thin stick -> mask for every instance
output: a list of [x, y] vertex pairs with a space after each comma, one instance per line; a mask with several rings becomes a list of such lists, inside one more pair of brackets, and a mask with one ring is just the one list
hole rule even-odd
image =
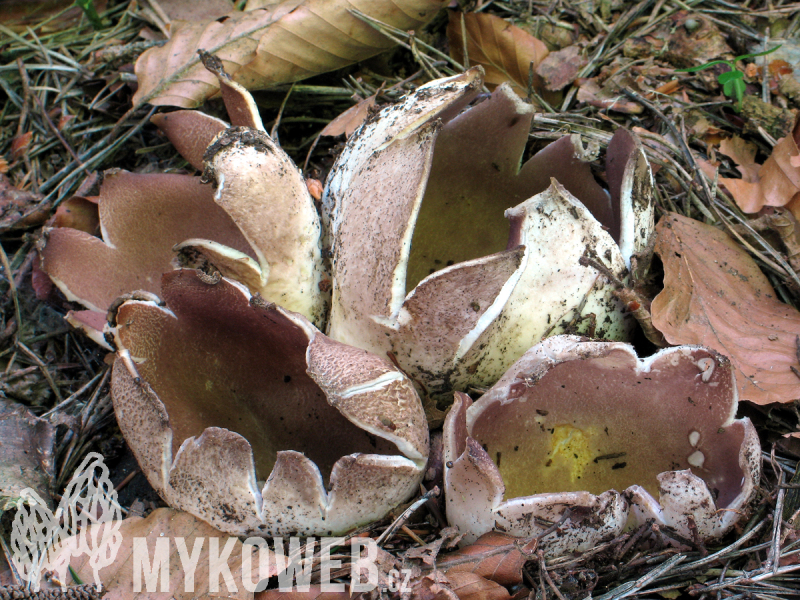
[[436, 485], [434, 488], [419, 498], [410, 506], [380, 535], [376, 541], [378, 546], [382, 546], [398, 529], [404, 525], [414, 512], [415, 512], [430, 499], [439, 496], [440, 490]]
[[18, 348], [32, 360], [40, 369], [59, 402], [63, 400], [60, 392], [54, 380], [48, 370], [44, 362], [30, 349], [23, 343], [18, 340], [16, 344]]
[[18, 122], [16, 137], [21, 136], [24, 132], [24, 126], [29, 110], [30, 89], [29, 84], [29, 78], [24, 64], [21, 58], [17, 58], [17, 64], [21, 79], [21, 84], [23, 93], [21, 110]]
[[278, 115], [270, 132], [270, 137], [278, 144], [277, 130], [280, 124], [283, 113], [288, 100], [294, 89], [294, 82], [288, 91], [285, 96], [279, 109]]
[[542, 550], [538, 550], [537, 554], [539, 565], [540, 573], [541, 575], [559, 599], [560, 600], [566, 600], [553, 581], [550, 575], [547, 570], [544, 558], [544, 554]]
[[74, 400], [91, 387], [104, 373], [98, 373], [75, 392], [63, 401], [50, 410], [43, 414], [42, 414], [40, 418], [44, 418], [63, 408]]
[[619, 600], [637, 592], [650, 583], [660, 578], [678, 564], [687, 558], [685, 554], [677, 554], [646, 574], [642, 577], [634, 581], [623, 584], [607, 593], [597, 597], [595, 600]]
[[1, 243], [0, 244], [0, 262], [1, 262], [6, 275], [6, 279], [8, 280], [15, 310], [15, 316], [17, 323], [15, 337], [19, 340], [19, 333], [22, 327], [21, 312], [19, 304], [18, 294], [11, 268], [7, 255]]
[[90, 173], [83, 162], [77, 154], [62, 135], [49, 116], [41, 100], [36, 95], [34, 98], [41, 110], [45, 121], [53, 133], [72, 157], [78, 163], [79, 167], [85, 171], [88, 176]]

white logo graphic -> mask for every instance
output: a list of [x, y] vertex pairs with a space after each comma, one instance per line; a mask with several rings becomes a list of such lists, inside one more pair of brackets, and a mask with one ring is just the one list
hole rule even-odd
[[[52, 571], [63, 586], [70, 580], [67, 570], [72, 557], [87, 555], [96, 585], [101, 585], [99, 570], [113, 564], [122, 543], [122, 514], [101, 454], [91, 453], [84, 460], [70, 481], [54, 514], [32, 488], [23, 489], [11, 533], [12, 562], [17, 572], [34, 591], [38, 591], [42, 573]], [[331, 580], [342, 567], [341, 557], [349, 543], [343, 538], [289, 538], [288, 549], [281, 537], [273, 538], [271, 549], [265, 539], [251, 537], [241, 544], [241, 569], [237, 572], [245, 591], [263, 590], [268, 580], [276, 575], [279, 592], [309, 591], [315, 565], [319, 566], [322, 592], [344, 592], [345, 585]], [[172, 581], [170, 569], [176, 551], [180, 562], [184, 591], [194, 593], [196, 569], [203, 553], [208, 557], [205, 587], [210, 592], [220, 591], [220, 578], [230, 593], [236, 593], [239, 586], [228, 562], [238, 541], [235, 537], [194, 537], [190, 550], [184, 537], [164, 537], [163, 533], [153, 541], [145, 537], [132, 537], [131, 572], [133, 591], [168, 592]], [[409, 592], [411, 570], [392, 571], [381, 578], [377, 567], [378, 549], [376, 541], [370, 538], [349, 539], [353, 569], [349, 593], [370, 591], [380, 586], [391, 591]]]
[[122, 517], [115, 490], [109, 478], [109, 472], [101, 454], [89, 453], [69, 482], [54, 515], [33, 489], [27, 488], [22, 491], [21, 496], [25, 503], [20, 506], [14, 519], [11, 538], [12, 559], [19, 575], [35, 590], [39, 589], [40, 575], [45, 565], [55, 571], [62, 584], [67, 583], [67, 570], [71, 556], [89, 555], [89, 564], [92, 568], [95, 584], [100, 584], [99, 570], [112, 564], [122, 542], [122, 537], [119, 531]]

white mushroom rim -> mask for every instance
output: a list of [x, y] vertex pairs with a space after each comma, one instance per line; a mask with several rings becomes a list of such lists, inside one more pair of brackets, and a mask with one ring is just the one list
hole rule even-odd
[[111, 316], [108, 332], [113, 336], [118, 356], [112, 375], [112, 392], [119, 425], [150, 483], [170, 505], [188, 511], [224, 531], [240, 535], [333, 535], [379, 519], [417, 490], [428, 456], [428, 431], [421, 403], [410, 381], [387, 361], [367, 352], [329, 339], [301, 316], [252, 296], [245, 286], [223, 278], [211, 278], [191, 269], [164, 274], [161, 289], [164, 302], [132, 299], [122, 303]]
[[[321, 201], [327, 239], [332, 254], [331, 271], [332, 291], [328, 333], [335, 339], [381, 354], [391, 352], [400, 367], [431, 394], [492, 385], [515, 360], [541, 338], [564, 331], [585, 331], [600, 338], [627, 339], [633, 330], [633, 319], [606, 280], [606, 273], [625, 281], [631, 264], [631, 255], [648, 247], [653, 228], [652, 174], [637, 136], [620, 129], [611, 139], [605, 156], [610, 189], [600, 188], [592, 173], [579, 135], [564, 136], [523, 162], [534, 112], [508, 85], [501, 85], [488, 97], [467, 108], [479, 93], [484, 71], [477, 67], [454, 77], [432, 81], [366, 120], [350, 138], [330, 171]], [[603, 273], [581, 262], [584, 256], [596, 256], [606, 269]]]
[[619, 532], [629, 523], [654, 519], [688, 540], [720, 537], [744, 516], [743, 510], [754, 494], [760, 471], [760, 447], [754, 427], [747, 418], [736, 420], [737, 396], [733, 371], [727, 358], [700, 346], [668, 347], [647, 359], [639, 359], [629, 345], [616, 342], [590, 342], [575, 336], [555, 336], [532, 348], [474, 405], [467, 395], [458, 394], [444, 428], [445, 479], [448, 519], [472, 539], [494, 528], [521, 536], [538, 535], [571, 511], [566, 523], [542, 541], [549, 554], [585, 550]]

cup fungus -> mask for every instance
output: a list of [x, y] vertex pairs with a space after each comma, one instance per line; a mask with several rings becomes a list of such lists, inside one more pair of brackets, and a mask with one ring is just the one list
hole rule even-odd
[[[69, 297], [94, 310], [105, 310], [118, 295], [140, 289], [157, 294], [160, 275], [178, 265], [202, 268], [236, 280], [267, 299], [304, 315], [319, 327], [329, 318], [328, 333], [334, 339], [380, 354], [392, 353], [402, 369], [432, 392], [463, 389], [469, 384], [491, 385], [524, 351], [544, 337], [568, 330], [610, 339], [626, 339], [633, 324], [608, 282], [607, 273], [624, 282], [634, 266], [633, 258], [645, 250], [653, 230], [652, 184], [649, 166], [637, 138], [620, 128], [607, 147], [606, 164], [609, 193], [596, 184], [588, 161], [597, 152], [586, 150], [576, 134], [560, 138], [520, 166], [534, 111], [506, 86], [461, 113], [477, 96], [483, 80], [481, 68], [428, 83], [402, 101], [369, 118], [349, 140], [331, 172], [322, 199], [322, 224], [298, 169], [265, 132], [251, 95], [229, 80], [215, 58], [203, 54], [205, 65], [217, 74], [233, 128], [198, 111], [178, 111], [153, 118], [191, 165], [204, 170], [205, 187], [197, 177], [168, 174], [109, 173], [100, 194], [101, 239], [66, 227], [49, 231], [42, 253], [43, 268]], [[332, 249], [333, 300], [328, 316], [330, 287], [320, 245], [321, 236]], [[99, 317], [72, 317], [72, 321], [88, 332]], [[595, 259], [594, 265], [579, 262], [585, 256]]]
[[[204, 54], [205, 65], [216, 73], [233, 127], [196, 111], [176, 111], [152, 119], [204, 178], [181, 175], [108, 172], [99, 197], [102, 239], [68, 228], [50, 230], [42, 252], [43, 268], [69, 297], [98, 312], [111, 308], [108, 332], [118, 349], [111, 386], [119, 425], [150, 482], [168, 502], [237, 535], [334, 534], [381, 517], [415, 491], [428, 457], [428, 433], [420, 401], [406, 375], [380, 357], [391, 353], [406, 372], [433, 393], [498, 382], [475, 404], [460, 391], [444, 425], [445, 479], [449, 517], [471, 540], [495, 527], [516, 535], [535, 535], [557, 521], [559, 533], [542, 537], [549, 554], [585, 549], [622, 529], [628, 520], [652, 518], [687, 537], [713, 538], [729, 530], [752, 494], [759, 471], [759, 444], [749, 420], [734, 420], [737, 398], [728, 361], [699, 347], [669, 348], [644, 361], [619, 342], [585, 342], [573, 336], [546, 337], [569, 330], [609, 339], [625, 339], [633, 326], [608, 279], [625, 280], [645, 262], [653, 227], [652, 174], [637, 137], [619, 128], [606, 152], [607, 192], [596, 183], [589, 164], [597, 149], [585, 149], [577, 135], [564, 136], [521, 164], [534, 112], [505, 85], [468, 109], [482, 87], [482, 69], [425, 84], [404, 100], [369, 117], [350, 138], [331, 171], [323, 193], [321, 222], [299, 170], [265, 132], [252, 97], [225, 75], [218, 61]], [[321, 243], [331, 245], [333, 294], [329, 306]], [[96, 314], [72, 319], [90, 332], [99, 326]], [[305, 318], [320, 326], [328, 320], [328, 338]]]
[[[325, 274], [319, 245], [320, 227], [318, 214], [301, 174], [287, 154], [265, 133], [258, 111], [248, 91], [230, 81], [212, 57], [205, 56], [206, 62], [219, 76], [223, 98], [234, 127], [197, 111], [183, 110], [154, 116], [152, 121], [160, 127], [188, 162], [197, 169], [205, 168], [204, 177], [166, 173], [142, 174], [116, 170], [107, 171], [99, 194], [99, 214], [102, 238], [68, 227], [47, 230], [41, 250], [42, 268], [70, 300], [77, 301], [93, 311], [105, 312], [118, 296], [140, 289], [158, 294], [162, 273], [173, 270], [175, 260], [186, 267], [211, 263], [222, 275], [234, 277], [253, 292], [290, 310], [299, 312], [320, 326], [325, 320], [328, 294], [319, 285]], [[86, 328], [97, 318], [79, 316], [76, 320]]]
[[579, 262], [582, 256], [592, 256], [622, 281], [628, 276], [632, 256], [643, 251], [653, 232], [652, 177], [640, 143], [632, 134], [620, 128], [608, 146], [607, 167], [610, 195], [595, 182], [586, 158], [591, 158], [576, 135], [560, 138], [520, 166], [535, 110], [503, 84], [489, 97], [460, 113], [480, 92], [483, 70], [476, 68], [454, 77], [430, 82], [368, 120], [352, 135], [329, 175], [323, 198], [323, 217], [333, 254], [332, 271], [333, 292], [329, 336], [382, 355], [391, 351], [402, 368], [431, 392], [465, 388], [467, 384], [491, 385], [524, 352], [542, 338], [574, 327], [602, 338], [626, 339], [632, 324], [603, 274]]
[[723, 535], [744, 516], [743, 509], [754, 494], [760, 471], [760, 446], [755, 429], [747, 418], [736, 420], [737, 392], [729, 360], [712, 351], [695, 345], [667, 348], [646, 359], [639, 359], [629, 345], [618, 342], [590, 342], [577, 336], [554, 336], [527, 351], [490, 390], [475, 402], [460, 392], [444, 423], [445, 486], [448, 518], [470, 541], [493, 529], [524, 537], [538, 535], [557, 523], [540, 542], [548, 555], [586, 550], [619, 533], [629, 520], [641, 523], [648, 519], [669, 527], [686, 540], [705, 540]]
[[150, 483], [171, 506], [193, 513], [223, 531], [238, 535], [332, 535], [378, 519], [417, 490], [428, 457], [428, 430], [421, 404], [411, 382], [387, 361], [365, 351], [332, 340], [313, 327], [307, 319], [250, 294], [243, 285], [220, 277], [212, 278], [193, 270], [179, 270], [164, 274], [160, 290], [165, 304], [135, 295], [111, 311], [109, 329], [118, 348], [112, 376], [112, 393], [119, 426]]

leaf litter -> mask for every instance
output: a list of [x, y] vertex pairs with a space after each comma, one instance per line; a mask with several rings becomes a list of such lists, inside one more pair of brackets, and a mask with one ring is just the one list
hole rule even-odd
[[[741, 365], [763, 375], [775, 370], [750, 345], [780, 342], [774, 364], [794, 367], [791, 326], [764, 341], [758, 327], [771, 328], [774, 314], [793, 324], [800, 292], [795, 282], [798, 245], [792, 216], [762, 206], [792, 207], [790, 193], [758, 192], [757, 210], [748, 211], [727, 180], [760, 176], [773, 156], [790, 182], [793, 133], [775, 145], [776, 128], [757, 110], [736, 115], [728, 109], [715, 73], [673, 76], [673, 69], [762, 50], [764, 22], [788, 37], [797, 29], [796, 9], [788, 2], [756, 3], [745, 12], [726, 3], [707, 0], [690, 5], [676, 2], [603, 3], [595, 13], [579, 3], [521, 2], [499, 1], [464, 20], [497, 18], [544, 43], [551, 60], [544, 67], [507, 59], [508, 45], [487, 43], [466, 57], [474, 66], [482, 52], [510, 76], [521, 96], [552, 110], [535, 115], [533, 145], [560, 137], [565, 129], [604, 146], [616, 125], [637, 125], [656, 177], [660, 216], [665, 223], [670, 211], [692, 219], [687, 228], [699, 230], [684, 249], [683, 270], [708, 268], [704, 255], [728, 252], [748, 281], [721, 270], [688, 295], [685, 286], [671, 301], [691, 308], [721, 290], [752, 312], [719, 313], [724, 325], [746, 327], [734, 341], [744, 347]], [[152, 6], [112, 3], [102, 17], [107, 28], [93, 33], [85, 21], [66, 21], [66, 28], [33, 25], [33, 33], [0, 30], [10, 41], [3, 49], [1, 86], [8, 100], [1, 112], [0, 150], [12, 185], [51, 210], [74, 196], [87, 173], [114, 166], [146, 171], [187, 170], [147, 122], [151, 110], [145, 104], [130, 111], [134, 61], [145, 47], [163, 48], [163, 36], [137, 37], [150, 27], [142, 19]], [[532, 590], [536, 597], [610, 598], [688, 592], [698, 595], [797, 594], [795, 514], [797, 506], [779, 481], [797, 481], [797, 450], [781, 446], [764, 454], [763, 495], [748, 525], [716, 547], [704, 548], [680, 539], [690, 550], [656, 547], [653, 525], [626, 533], [579, 556], [540, 561], [532, 540], [473, 550], [478, 565], [496, 556], [513, 557], [529, 542], [528, 551], [518, 556], [517, 583], [495, 583], [510, 593]], [[10, 229], [3, 229], [4, 313], [0, 328], [3, 391], [39, 416], [59, 424], [54, 455], [56, 490], [61, 489], [85, 453], [98, 446], [115, 456], [104, 356], [81, 336], [66, 329], [59, 318], [68, 305], [58, 298], [45, 305], [36, 300], [30, 281], [35, 269], [32, 240]], [[402, 48], [392, 56], [403, 65], [396, 72], [375, 61], [300, 83], [275, 87], [257, 96], [265, 122], [296, 161], [308, 158], [307, 175], [324, 180], [337, 139], [324, 138], [309, 152], [321, 129], [359, 99], [375, 96], [379, 103], [394, 102], [406, 89], [465, 66], [453, 44], [444, 45], [445, 18], [429, 29], [406, 27], [379, 16], [370, 21], [354, 16]], [[419, 596], [504, 597], [487, 575], [473, 573], [464, 581], [441, 568], [459, 556], [441, 552], [430, 566], [421, 558], [408, 559], [419, 568]], [[784, 69], [762, 67], [766, 60], [745, 65], [746, 104], [797, 108], [796, 79]], [[442, 540], [434, 508], [396, 529], [383, 546], [390, 557]], [[797, 404], [752, 406], [765, 440], [800, 432]], [[795, 400], [787, 369], [766, 390], [745, 386], [743, 392], [768, 402]], [[682, 271], [662, 256], [662, 266], [636, 283], [638, 290], [653, 299], [661, 289], [659, 269], [675, 282]], [[713, 160], [718, 152], [734, 160], [742, 170], [698, 173], [693, 165]], [[677, 135], [650, 107], [625, 94], [626, 86], [678, 123]], [[692, 311], [685, 335], [703, 336], [703, 326]], [[198, 102], [209, 91], [198, 84], [180, 102]], [[376, 523], [359, 533], [377, 538], [389, 523]], [[76, 200], [64, 205], [90, 210], [86, 227], [92, 229], [91, 208]], [[772, 518], [780, 498], [786, 523]], [[706, 123], [697, 130], [681, 128], [681, 121]], [[756, 147], [755, 152], [740, 149], [737, 136]], [[556, 88], [565, 80], [561, 98], [544, 94]], [[659, 236], [661, 251], [671, 246], [669, 236]], [[30, 226], [16, 219], [17, 231], [30, 231]], [[521, 46], [540, 48], [526, 37]], [[491, 31], [511, 29], [498, 22]]]
[[676, 214], [666, 214], [658, 224], [655, 250], [664, 264], [664, 289], [652, 302], [653, 322], [671, 344], [695, 344], [710, 347], [730, 358], [737, 370], [737, 382], [740, 398], [762, 404], [794, 401], [800, 389], [800, 312], [777, 299], [774, 289], [753, 259], [722, 231]]

